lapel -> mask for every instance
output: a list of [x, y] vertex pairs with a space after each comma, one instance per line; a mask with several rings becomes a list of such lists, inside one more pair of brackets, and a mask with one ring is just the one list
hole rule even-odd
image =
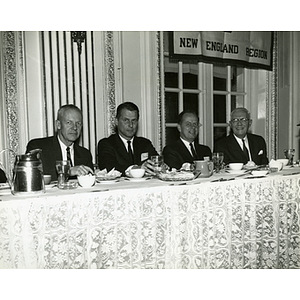
[[55, 162], [57, 160], [62, 160], [62, 154], [60, 145], [58, 139], [57, 135], [55, 136], [53, 136], [53, 146], [54, 156], [51, 156], [55, 158]]
[[81, 157], [79, 149], [79, 147], [75, 142], [74, 144], [74, 166], [78, 165], [80, 163], [78, 162], [82, 160], [80, 159]]
[[238, 159], [242, 161], [246, 159], [243, 151], [237, 141], [233, 134], [230, 134], [230, 139], [228, 145], [228, 146], [230, 153], [235, 153]]
[[[144, 140], [136, 136], [135, 135], [133, 142], [134, 160], [135, 164], [136, 164], [140, 165], [142, 161], [142, 153], [147, 153], [147, 156], [150, 155], [147, 148], [145, 148]], [[152, 157], [147, 157], [147, 159], [150, 159]], [[143, 157], [143, 162], [145, 159], [145, 157]]]
[[[184, 159], [188, 159], [188, 161], [193, 161], [194, 159], [191, 154], [190, 152], [184, 144], [180, 138], [178, 141], [178, 149], [180, 154], [181, 152]], [[197, 154], [198, 157], [198, 152], [195, 146], [195, 150]]]
[[256, 161], [258, 152], [258, 150], [256, 146], [255, 140], [253, 139], [253, 135], [249, 134], [247, 134], [248, 141], [251, 155], [253, 161]]

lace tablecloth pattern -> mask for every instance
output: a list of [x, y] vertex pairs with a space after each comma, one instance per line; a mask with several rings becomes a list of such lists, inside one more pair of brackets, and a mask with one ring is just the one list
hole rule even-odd
[[244, 180], [179, 186], [159, 186], [148, 188], [124, 189], [95, 193], [88, 193], [56, 195], [0, 202], [0, 268], [148, 268], [208, 268], [212, 269], [239, 268], [300, 268], [299, 175], [274, 178]]

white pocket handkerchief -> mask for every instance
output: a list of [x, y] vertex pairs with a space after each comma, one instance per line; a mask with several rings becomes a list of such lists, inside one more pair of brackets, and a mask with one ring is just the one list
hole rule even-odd
[[260, 150], [258, 154], [258, 155], [262, 155], [263, 154], [263, 150]]

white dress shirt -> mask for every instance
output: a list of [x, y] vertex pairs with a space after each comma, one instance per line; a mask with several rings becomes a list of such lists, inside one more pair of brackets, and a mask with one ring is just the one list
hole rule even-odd
[[[246, 148], [247, 148], [249, 154], [249, 158], [251, 162], [252, 160], [251, 153], [248, 140], [247, 136], [247, 134], [244, 138]], [[244, 140], [240, 138], [235, 135], [234, 136], [241, 148], [243, 151], [243, 141], [241, 140]]]
[[[185, 140], [180, 137], [180, 138], [186, 147], [189, 151], [192, 156], [193, 156], [193, 154], [191, 150], [190, 144], [191, 143]], [[193, 141], [192, 143], [195, 150], [195, 145]]]
[[128, 151], [128, 141], [132, 141], [131, 142], [132, 153], [134, 153], [133, 145], [133, 141], [134, 137], [131, 138], [131, 140], [127, 140], [120, 135], [119, 136], [124, 144], [126, 149], [127, 149], [127, 153]]

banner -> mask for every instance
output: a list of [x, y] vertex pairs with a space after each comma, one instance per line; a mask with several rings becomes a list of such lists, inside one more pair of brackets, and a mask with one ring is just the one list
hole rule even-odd
[[193, 60], [207, 62], [218, 62], [230, 64], [241, 65], [245, 67], [260, 68], [270, 70], [272, 69], [272, 52], [273, 36], [272, 32], [267, 32], [251, 31], [245, 32], [239, 31], [220, 31], [216, 32], [210, 31], [195, 31], [183, 32], [175, 31], [170, 33], [170, 59]]

